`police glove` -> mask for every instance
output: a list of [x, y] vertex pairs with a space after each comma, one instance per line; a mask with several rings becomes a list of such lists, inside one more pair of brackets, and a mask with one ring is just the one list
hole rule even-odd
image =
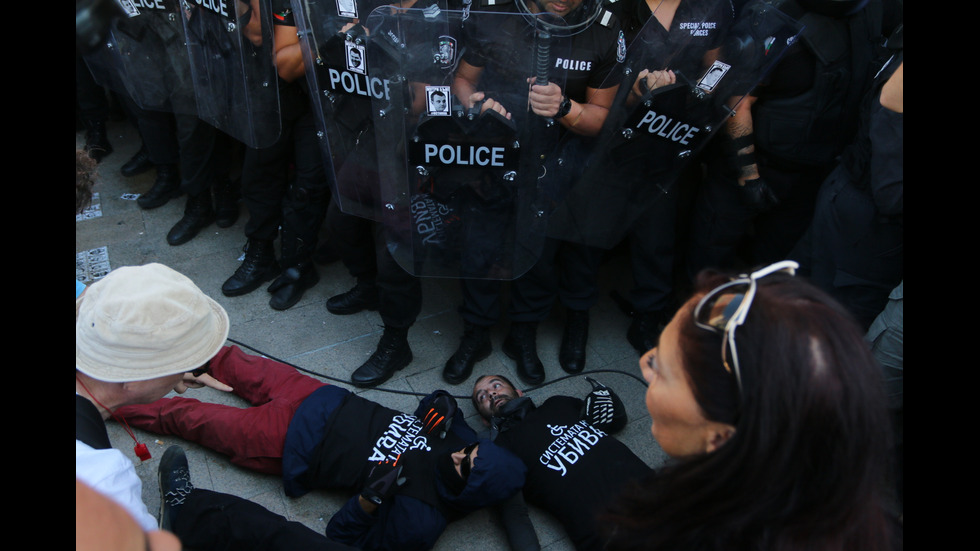
[[428, 410], [423, 417], [424, 429], [427, 434], [438, 434], [440, 439], [444, 439], [451, 426], [456, 412], [458, 408], [455, 398], [451, 395], [444, 391], [437, 391], [432, 401]]
[[625, 407], [620, 399], [611, 389], [591, 378], [586, 376], [587, 381], [592, 385], [592, 390], [585, 398], [581, 417], [595, 427], [614, 434], [626, 426], [628, 418]]
[[739, 186], [740, 195], [744, 204], [756, 213], [762, 213], [770, 210], [777, 205], [779, 201], [772, 190], [764, 180], [759, 177], [754, 179], [746, 180], [743, 185]]
[[391, 461], [380, 462], [372, 468], [368, 476], [367, 484], [361, 494], [363, 498], [379, 506], [394, 495], [398, 488], [407, 482], [407, 477], [401, 477], [401, 473], [403, 469], [403, 465], [397, 465], [398, 459], [393, 462]]

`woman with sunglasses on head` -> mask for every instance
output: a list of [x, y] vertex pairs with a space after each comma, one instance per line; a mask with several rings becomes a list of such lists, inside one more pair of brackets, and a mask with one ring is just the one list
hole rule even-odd
[[734, 280], [704, 271], [698, 278], [695, 294], [678, 312], [660, 336], [659, 346], [646, 353], [639, 363], [649, 385], [645, 400], [652, 419], [652, 433], [663, 449], [674, 461], [624, 493], [605, 519], [612, 533], [609, 549], [853, 549], [868, 550], [901, 548], [901, 529], [885, 508], [889, 432], [880, 373], [861, 331], [844, 309], [826, 294], [793, 275], [796, 263], [782, 262]]

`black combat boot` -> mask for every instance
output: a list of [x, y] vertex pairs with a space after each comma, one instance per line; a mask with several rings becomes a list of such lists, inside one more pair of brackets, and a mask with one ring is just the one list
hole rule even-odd
[[229, 297], [240, 296], [252, 292], [264, 283], [279, 275], [280, 267], [276, 259], [272, 240], [250, 240], [245, 244], [245, 256], [241, 264], [235, 272], [222, 286], [222, 293]]
[[167, 242], [173, 246], [179, 246], [193, 239], [201, 230], [214, 222], [215, 217], [210, 190], [206, 190], [195, 196], [188, 195], [183, 217], [172, 227], [167, 236]]
[[290, 308], [300, 301], [306, 290], [316, 285], [319, 281], [319, 276], [313, 263], [309, 260], [305, 260], [287, 268], [280, 275], [270, 286], [268, 290], [272, 295], [269, 304], [274, 310], [285, 310]]
[[380, 300], [379, 289], [373, 281], [358, 281], [356, 285], [350, 290], [332, 297], [327, 300], [326, 305], [327, 310], [336, 315], [348, 315], [357, 313], [365, 310], [369, 310], [373, 311], [378, 309], [380, 305]]
[[458, 348], [451, 358], [447, 361], [442, 374], [443, 379], [450, 384], [459, 384], [466, 380], [471, 374], [475, 363], [488, 357], [492, 350], [489, 328], [487, 327], [464, 322], [464, 332]]
[[352, 374], [351, 381], [354, 386], [361, 387], [373, 387], [386, 381], [397, 371], [409, 365], [413, 359], [413, 355], [407, 339], [408, 327], [400, 328], [385, 326], [384, 331], [375, 351], [369, 359]]
[[537, 323], [531, 322], [514, 322], [502, 348], [505, 354], [516, 362], [518, 376], [526, 383], [534, 385], [542, 383], [545, 379], [545, 375], [543, 365], [536, 351], [536, 337]]
[[182, 194], [181, 187], [181, 181], [178, 168], [176, 164], [162, 164], [156, 166], [157, 174], [155, 182], [148, 192], [140, 195], [137, 199], [137, 203], [142, 209], [147, 210], [153, 209], [162, 206], [172, 199], [178, 197]]
[[143, 173], [153, 168], [153, 164], [149, 156], [149, 152], [144, 144], [121, 168], [120, 171], [123, 176], [132, 177]]
[[586, 361], [586, 346], [588, 337], [589, 321], [589, 314], [587, 310], [583, 311], [569, 310], [564, 329], [559, 355], [559, 363], [563, 370], [572, 374], [579, 373], [584, 369]]
[[240, 188], [240, 180], [232, 181], [226, 179], [222, 179], [213, 186], [214, 203], [216, 214], [216, 225], [221, 228], [228, 228], [235, 224], [239, 216], [239, 201], [241, 197]]

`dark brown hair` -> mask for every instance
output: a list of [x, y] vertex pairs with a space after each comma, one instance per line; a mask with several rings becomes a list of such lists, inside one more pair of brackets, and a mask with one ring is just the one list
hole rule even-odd
[[728, 278], [707, 272], [698, 277], [696, 297], [680, 310], [680, 345], [684, 367], [699, 405], [709, 419], [735, 425], [735, 434], [715, 452], [667, 467], [625, 492], [606, 520], [613, 527], [609, 549], [766, 549], [873, 550], [890, 548], [889, 526], [883, 505], [889, 431], [880, 372], [858, 326], [840, 304], [802, 279], [776, 273], [761, 280], [745, 324], [735, 331], [743, 384], [740, 394], [732, 375], [724, 369], [721, 358], [722, 336], [697, 327], [691, 317], [696, 299]]

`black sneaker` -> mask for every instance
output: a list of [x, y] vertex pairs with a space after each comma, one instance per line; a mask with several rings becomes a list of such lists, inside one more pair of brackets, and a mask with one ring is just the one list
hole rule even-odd
[[172, 531], [175, 518], [181, 506], [187, 497], [194, 489], [190, 479], [188, 463], [183, 449], [178, 446], [171, 446], [165, 452], [160, 461], [158, 473], [161, 500], [159, 520], [161, 529]]

